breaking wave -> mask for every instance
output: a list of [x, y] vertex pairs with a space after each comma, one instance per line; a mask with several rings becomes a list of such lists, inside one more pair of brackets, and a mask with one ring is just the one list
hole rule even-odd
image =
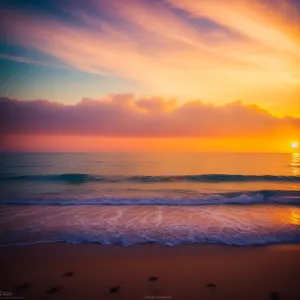
[[300, 205], [300, 191], [270, 190], [258, 190], [260, 191], [236, 192], [203, 194], [187, 194], [183, 193], [179, 196], [161, 197], [124, 197], [102, 196], [76, 195], [44, 196], [44, 199], [41, 195], [37, 198], [16, 198], [0, 200], [0, 205], [50, 205], [73, 206], [98, 205], [155, 205], [174, 206], [178, 205], [183, 206], [210, 205], [233, 204], [247, 205], [260, 203], [263, 204], [287, 204]]
[[265, 175], [245, 175], [223, 174], [212, 174], [190, 175], [160, 176], [111, 176], [97, 175], [78, 173], [67, 173], [65, 174], [57, 174], [35, 175], [0, 175], [0, 181], [32, 181], [36, 182], [41, 181], [60, 182], [72, 184], [77, 184], [89, 182], [100, 182], [109, 183], [130, 182], [143, 183], [172, 182], [203, 182], [207, 183], [228, 182], [277, 182], [300, 183], [300, 176], [287, 176]]

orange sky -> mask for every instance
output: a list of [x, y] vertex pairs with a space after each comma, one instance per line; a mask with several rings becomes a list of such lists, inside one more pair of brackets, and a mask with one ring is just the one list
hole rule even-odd
[[93, 137], [71, 136], [55, 136], [25, 135], [19, 136], [9, 135], [4, 138], [5, 150], [10, 151], [47, 152], [99, 152], [155, 152], [247, 152], [286, 153], [291, 151], [290, 143], [292, 139], [288, 137], [284, 137], [279, 140], [275, 138], [269, 139], [258, 138], [220, 139], [195, 139], [157, 138], [115, 138]]
[[[0, 17], [4, 26], [0, 31], [0, 66], [3, 71], [0, 77], [0, 93], [2, 109], [0, 133], [2, 137], [0, 146], [2, 150], [55, 151], [214, 151], [281, 152], [289, 151], [291, 141], [300, 139], [300, 4], [291, 0], [280, 1], [238, 0], [152, 0], [89, 0], [85, 2], [65, 0], [51, 2], [51, 4], [22, 2], [17, 5], [11, 1], [3, 0], [0, 5]], [[45, 98], [48, 102], [34, 101]]]

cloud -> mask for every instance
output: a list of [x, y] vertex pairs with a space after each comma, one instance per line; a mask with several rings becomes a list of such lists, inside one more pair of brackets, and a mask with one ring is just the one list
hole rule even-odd
[[138, 98], [130, 94], [117, 94], [98, 99], [83, 98], [80, 102], [74, 105], [65, 105], [44, 100], [24, 101], [6, 98], [0, 98], [0, 122], [1, 134], [56, 135], [65, 135], [117, 137], [197, 137], [201, 138], [263, 136], [271, 137], [283, 135], [287, 132], [300, 133], [300, 118], [290, 117], [279, 118], [254, 105], [244, 105], [239, 101], [220, 106], [205, 104], [199, 101], [192, 101], [179, 105], [175, 99], [165, 99], [160, 97], [146, 98]]
[[217, 23], [232, 29], [248, 37], [277, 50], [281, 50], [288, 51], [294, 54], [299, 58], [300, 57], [299, 40], [300, 27], [299, 21], [300, 13], [294, 13], [297, 9], [290, 0], [283, 1], [237, 0], [226, 1], [220, 0], [204, 0], [200, 1], [192, 0], [166, 0], [167, 2], [192, 14], [196, 17], [201, 18], [205, 17], [212, 20]]
[[288, 93], [292, 90], [300, 88], [300, 79], [294, 75], [300, 67], [299, 42], [295, 29], [288, 25], [287, 17], [283, 15], [281, 9], [267, 11], [251, 1], [210, 1], [175, 0], [163, 1], [130, 0], [129, 5], [126, 0], [102, 1], [89, 0], [85, 3], [78, 1], [53, 1], [63, 10], [65, 18], [49, 15], [29, 14], [16, 8], [4, 9], [0, 14], [2, 26], [2, 33], [11, 43], [50, 55], [61, 61], [69, 66], [83, 71], [110, 77], [127, 78], [133, 79], [146, 93], [159, 95], [190, 98], [195, 97], [223, 103], [229, 99], [241, 98], [257, 89], [263, 94], [281, 91]]
[[70, 68], [57, 64], [36, 60], [20, 56], [5, 54], [0, 53], [0, 59], [2, 59], [9, 60], [26, 64], [31, 64], [40, 66], [56, 68], [60, 68], [70, 70]]

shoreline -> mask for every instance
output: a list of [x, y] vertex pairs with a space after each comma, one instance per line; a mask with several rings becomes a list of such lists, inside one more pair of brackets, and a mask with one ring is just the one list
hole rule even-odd
[[[76, 299], [80, 300], [107, 299], [173, 299], [183, 300], [196, 299], [230, 299], [249, 300], [271, 299], [271, 293], [277, 292], [281, 297], [277, 299], [295, 300], [300, 298], [300, 244], [288, 244], [257, 246], [234, 246], [202, 243], [171, 246], [155, 244], [143, 244], [131, 246], [91, 244], [70, 244], [62, 242], [50, 242], [19, 246], [8, 246], [0, 248], [0, 290], [10, 292], [16, 297], [25, 297], [22, 299]], [[113, 293], [109, 291], [115, 286], [120, 286], [120, 289]], [[150, 277], [158, 277], [157, 281], [149, 281]], [[70, 276], [62, 275], [69, 272], [76, 272]]]
[[269, 242], [258, 244], [229, 244], [218, 242], [184, 242], [176, 244], [165, 244], [157, 242], [147, 241], [149, 242], [142, 242], [134, 244], [130, 244], [114, 243], [106, 244], [99, 242], [69, 242], [62, 240], [58, 241], [41, 241], [24, 243], [8, 244], [0, 245], [0, 249], [5, 248], [25, 247], [43, 244], [47, 245], [48, 244], [55, 244], [78, 245], [88, 245], [108, 247], [121, 247], [127, 248], [145, 246], [149, 245], [153, 245], [165, 247], [169, 248], [187, 246], [199, 246], [204, 247], [208, 246], [213, 246], [240, 248], [258, 248], [280, 246], [295, 246], [299, 245], [300, 247], [300, 242], [297, 241], [293, 242]]

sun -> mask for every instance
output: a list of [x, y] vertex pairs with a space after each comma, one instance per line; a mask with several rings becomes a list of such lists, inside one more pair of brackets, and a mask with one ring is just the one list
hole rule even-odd
[[298, 149], [299, 145], [298, 142], [294, 141], [291, 143], [291, 147], [294, 149]]

